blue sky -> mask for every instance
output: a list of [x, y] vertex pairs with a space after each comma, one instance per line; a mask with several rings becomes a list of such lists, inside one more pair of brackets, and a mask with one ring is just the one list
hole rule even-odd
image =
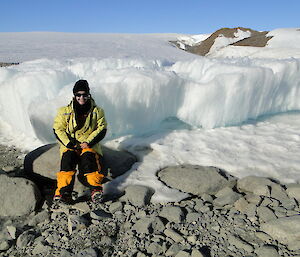
[[277, 28], [300, 27], [300, 20], [299, 16], [300, 0], [254, 0], [250, 1], [224, 0], [179, 0], [108, 0], [104, 1], [100, 0], [1, 0], [0, 5], [0, 32], [46, 31], [75, 32], [116, 33], [179, 33], [194, 34], [211, 33], [222, 27], [247, 27], [258, 30], [271, 30]]

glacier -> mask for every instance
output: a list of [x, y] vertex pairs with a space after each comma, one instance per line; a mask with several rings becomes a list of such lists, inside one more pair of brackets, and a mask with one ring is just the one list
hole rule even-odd
[[240, 125], [250, 119], [256, 119], [261, 116], [291, 111], [300, 110], [300, 104], [298, 100], [300, 96], [300, 59], [279, 60], [255, 60], [243, 59], [219, 60], [204, 58], [199, 58], [192, 61], [180, 61], [173, 64], [158, 61], [130, 59], [109, 59], [77, 61], [39, 60], [25, 62], [18, 65], [0, 69], [0, 87], [5, 94], [0, 94], [1, 123], [6, 123], [14, 133], [23, 133], [44, 143], [53, 141], [52, 124], [57, 108], [68, 103], [72, 97], [72, 88], [75, 81], [81, 78], [87, 79], [90, 83], [92, 95], [98, 104], [104, 108], [109, 124], [109, 138], [114, 138], [128, 134], [139, 135], [158, 129], [163, 122], [173, 117], [192, 127], [201, 128], [212, 128], [236, 125]]

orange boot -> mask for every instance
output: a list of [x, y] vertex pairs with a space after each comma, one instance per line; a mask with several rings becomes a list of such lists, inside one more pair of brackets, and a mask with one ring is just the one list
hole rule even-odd
[[92, 191], [91, 195], [91, 199], [94, 203], [97, 202], [101, 202], [102, 200], [102, 196], [103, 192], [102, 185], [101, 183], [104, 177], [105, 176], [97, 171], [95, 172], [93, 172], [84, 174], [84, 175], [86, 178], [88, 184], [94, 188]]
[[53, 200], [56, 201], [63, 201], [68, 200], [63, 198], [66, 198], [67, 194], [69, 194], [69, 198], [73, 187], [74, 181], [74, 176], [76, 172], [77, 171], [61, 171], [57, 173], [57, 187]]

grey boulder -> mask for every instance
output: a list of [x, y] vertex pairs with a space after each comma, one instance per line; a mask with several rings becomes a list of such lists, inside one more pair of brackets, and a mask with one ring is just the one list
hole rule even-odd
[[36, 185], [31, 181], [27, 179], [23, 178], [13, 177], [9, 177], [5, 175], [0, 175], [0, 216], [7, 216], [14, 217], [21, 216], [29, 214], [35, 210], [41, 198], [40, 192]]
[[176, 206], [165, 206], [159, 214], [159, 216], [167, 219], [168, 221], [178, 223], [182, 222], [184, 218], [184, 213], [182, 209], [180, 207]]
[[267, 178], [254, 176], [249, 176], [242, 178], [237, 181], [237, 187], [239, 191], [247, 193], [252, 193], [256, 195], [259, 195], [270, 196], [269, 187], [269, 186], [274, 185], [274, 182]]
[[171, 166], [164, 169], [158, 172], [158, 177], [165, 183], [169, 186], [173, 188], [178, 189], [184, 192], [189, 193], [196, 195], [209, 194], [215, 194], [220, 190], [227, 186], [231, 187], [235, 184], [235, 180], [218, 168], [194, 165], [182, 165], [180, 166]]
[[284, 217], [276, 219], [271, 220], [265, 223], [261, 224], [261, 230], [266, 233], [268, 234], [274, 239], [283, 244], [291, 244], [296, 241], [300, 241], [300, 215], [293, 215], [295, 216]]
[[153, 189], [150, 188], [145, 186], [139, 185], [131, 185], [125, 188], [125, 194], [123, 197], [124, 200], [129, 201], [132, 205], [140, 207], [144, 206], [149, 204], [152, 196], [154, 192]]

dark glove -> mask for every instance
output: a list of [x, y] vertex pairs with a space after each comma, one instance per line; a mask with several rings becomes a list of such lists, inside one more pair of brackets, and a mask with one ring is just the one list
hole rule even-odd
[[68, 148], [73, 149], [77, 149], [78, 142], [75, 138], [71, 138], [70, 141], [66, 146]]

